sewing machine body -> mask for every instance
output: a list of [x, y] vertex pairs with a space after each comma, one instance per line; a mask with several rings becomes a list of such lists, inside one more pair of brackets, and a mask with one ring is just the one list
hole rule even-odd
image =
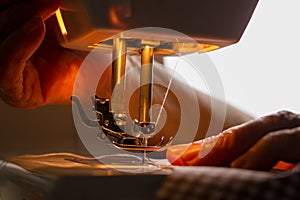
[[[131, 29], [143, 27], [161, 27], [178, 31], [187, 35], [199, 43], [222, 47], [230, 45], [239, 41], [250, 19], [258, 1], [259, 0], [249, 0], [245, 1], [233, 0], [224, 1], [214, 0], [209, 1], [203, 0], [192, 0], [185, 2], [178, 0], [167, 0], [157, 1], [135, 0], [61, 0], [62, 6], [60, 10], [62, 20], [61, 24], [61, 33], [59, 34], [59, 40], [63, 46], [69, 48], [87, 50], [94, 47], [98, 44], [119, 33]], [[137, 32], [136, 35], [126, 36], [125, 37], [137, 38], [148, 37]], [[172, 36], [166, 35], [166, 41], [172, 40]], [[151, 37], [141, 39], [151, 39]]]

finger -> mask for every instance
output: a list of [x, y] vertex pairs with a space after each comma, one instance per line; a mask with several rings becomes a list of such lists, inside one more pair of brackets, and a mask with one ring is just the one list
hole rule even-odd
[[192, 144], [182, 144], [184, 145], [180, 145], [170, 146], [167, 151], [167, 155], [166, 156], [169, 161], [170, 162], [174, 165], [180, 165], [178, 166], [189, 165], [186, 163], [196, 157], [199, 153], [199, 149], [200, 145]]
[[0, 12], [0, 41], [2, 41], [12, 32], [18, 27], [34, 16], [38, 16], [40, 17], [44, 20], [48, 19], [58, 8], [59, 6], [59, 1], [57, 0], [31, 0], [29, 1], [23, 1], [15, 3]]
[[35, 17], [30, 20], [22, 27], [14, 32], [0, 47], [0, 86], [2, 89], [2, 98], [7, 101], [16, 101], [20, 100], [23, 96], [24, 91], [23, 84], [24, 83], [23, 76], [24, 69], [29, 61], [29, 59], [40, 45], [43, 39], [45, 32], [45, 27], [43, 22], [41, 18]]
[[[170, 162], [174, 165], [195, 165], [192, 163], [195, 158], [199, 157], [200, 150], [203, 150], [203, 146], [205, 142], [208, 146], [210, 141], [211, 143], [213, 140], [216, 141], [218, 136], [213, 136], [215, 137], [210, 137], [205, 139], [194, 142], [190, 144], [182, 144], [168, 147], [166, 156], [169, 161]], [[209, 140], [209, 143], [208, 141], [206, 140]]]
[[[233, 160], [245, 152], [261, 138], [268, 133], [271, 132], [283, 129], [293, 128], [300, 125], [300, 116], [287, 111], [283, 111], [278, 113], [263, 117], [238, 126], [229, 129], [223, 132], [216, 137], [210, 139], [206, 139], [201, 142], [195, 143], [189, 147], [187, 151], [181, 152], [181, 156], [176, 159], [182, 160], [177, 163], [184, 163], [184, 165], [203, 165], [226, 166], [230, 164]], [[194, 157], [190, 156], [186, 156], [190, 152], [193, 152]], [[174, 160], [174, 156], [173, 158], [171, 151], [168, 155]], [[197, 149], [192, 151], [191, 148]], [[197, 155], [194, 151], [198, 151]], [[176, 153], [179, 154], [178, 150]]]
[[266, 170], [270, 169], [279, 161], [283, 161], [291, 163], [297, 163], [300, 159], [300, 127], [292, 129], [280, 130], [269, 134], [265, 136], [256, 144], [252, 147], [244, 154], [240, 157], [234, 161], [233, 161], [231, 165], [232, 167], [243, 168], [259, 170]]
[[41, 86], [38, 73], [34, 66], [30, 63], [25, 68], [23, 74], [23, 81], [24, 79], [23, 86], [23, 96], [21, 102], [15, 102], [15, 107], [29, 108], [33, 108], [38, 106], [42, 106], [44, 104], [44, 100], [41, 89]]

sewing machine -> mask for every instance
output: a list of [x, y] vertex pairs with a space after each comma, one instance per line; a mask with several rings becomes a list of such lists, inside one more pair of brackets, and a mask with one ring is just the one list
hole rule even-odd
[[[153, 94], [153, 59], [155, 55], [176, 55], [196, 52], [201, 53], [218, 49], [238, 42], [244, 31], [257, 3], [257, 0], [241, 1], [237, 0], [223, 1], [205, 1], [193, 0], [186, 2], [170, 0], [156, 1], [126, 0], [61, 0], [61, 7], [56, 13], [58, 27], [56, 31], [59, 41], [63, 47], [79, 50], [90, 51], [95, 48], [111, 52], [112, 73], [111, 92], [118, 87], [118, 97], [111, 99], [106, 96], [95, 96], [93, 102], [97, 116], [97, 122], [93, 122], [86, 117], [80, 103], [80, 99], [75, 96], [71, 99], [76, 103], [85, 124], [100, 128], [106, 137], [118, 148], [129, 150], [139, 150], [154, 151], [170, 143], [173, 137], [167, 139], [162, 136], [157, 144], [149, 144], [148, 140], [156, 134], [156, 123], [152, 118], [151, 110]], [[136, 119], [130, 119], [130, 114], [125, 109], [123, 96], [126, 92], [126, 57], [139, 54], [141, 59], [139, 103], [138, 102], [139, 114]], [[139, 28], [141, 27], [153, 27], [151, 28]]]
[[[61, 0], [61, 7], [56, 13], [57, 24], [56, 31], [57, 37], [61, 45], [66, 48], [86, 51], [99, 50], [111, 54], [112, 71], [111, 92], [118, 88], [119, 96], [123, 96], [126, 91], [125, 82], [126, 78], [126, 57], [136, 55], [141, 56], [139, 100], [137, 106], [139, 111], [137, 119], [130, 119], [129, 113], [124, 110], [124, 98], [109, 98], [114, 95], [103, 96], [93, 95], [91, 110], [93, 109], [97, 119], [93, 120], [89, 119], [82, 106], [80, 97], [74, 96], [72, 98], [81, 116], [82, 122], [89, 127], [98, 127], [103, 134], [98, 137], [105, 137], [117, 149], [132, 151], [155, 151], [170, 143], [172, 138], [165, 140], [163, 134], [159, 143], [149, 144], [148, 140], [155, 136], [157, 124], [152, 118], [151, 110], [153, 94], [153, 68], [155, 55], [176, 55], [208, 52], [237, 43], [241, 37], [250, 19], [258, 0], [209, 0], [191, 0], [187, 1], [175, 0], [156, 0], [152, 1], [138, 0]], [[103, 165], [94, 158], [86, 158], [70, 154], [51, 154], [38, 156], [26, 156], [9, 160], [30, 170], [33, 175], [17, 167], [8, 168], [7, 179], [22, 185], [28, 198], [35, 199], [48, 195], [54, 199], [82, 198], [87, 199], [111, 198], [136, 199], [152, 199], [155, 195], [155, 191], [166, 175], [172, 173], [172, 170], [156, 171], [156, 176], [141, 175], [137, 176], [125, 176], [122, 172], [111, 169], [107, 165]], [[125, 171], [137, 169], [130, 166]], [[20, 184], [20, 176], [24, 181]], [[106, 176], [118, 175], [112, 178]], [[30, 185], [33, 189], [28, 189]], [[141, 168], [140, 164], [137, 168]]]

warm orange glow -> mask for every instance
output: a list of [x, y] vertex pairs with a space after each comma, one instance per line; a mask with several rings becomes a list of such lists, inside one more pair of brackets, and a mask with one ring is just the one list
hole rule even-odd
[[68, 34], [63, 20], [62, 15], [60, 11], [60, 10], [59, 8], [56, 12], [56, 16], [58, 23], [59, 24], [62, 35], [65, 36]]
[[[204, 52], [207, 52], [215, 50], [221, 48], [219, 46], [215, 45], [205, 44], [201, 44], [202, 50]], [[202, 53], [202, 52], [198, 52], [201, 53]]]
[[114, 8], [116, 7], [111, 7], [109, 10], [109, 15], [110, 21], [113, 25], [121, 28], [125, 28], [126, 27], [124, 23], [120, 20], [118, 16], [119, 16], [118, 13], [120, 12], [117, 12], [121, 9], [120, 7]]

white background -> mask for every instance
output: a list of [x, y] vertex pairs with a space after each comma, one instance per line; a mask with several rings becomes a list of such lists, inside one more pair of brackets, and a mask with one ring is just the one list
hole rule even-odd
[[223, 81], [226, 96], [228, 101], [256, 115], [261, 115], [283, 109], [300, 112], [300, 93], [299, 89], [300, 83], [300, 0], [260, 0], [255, 12], [242, 38], [238, 44], [210, 53], [210, 56], [219, 71]]

